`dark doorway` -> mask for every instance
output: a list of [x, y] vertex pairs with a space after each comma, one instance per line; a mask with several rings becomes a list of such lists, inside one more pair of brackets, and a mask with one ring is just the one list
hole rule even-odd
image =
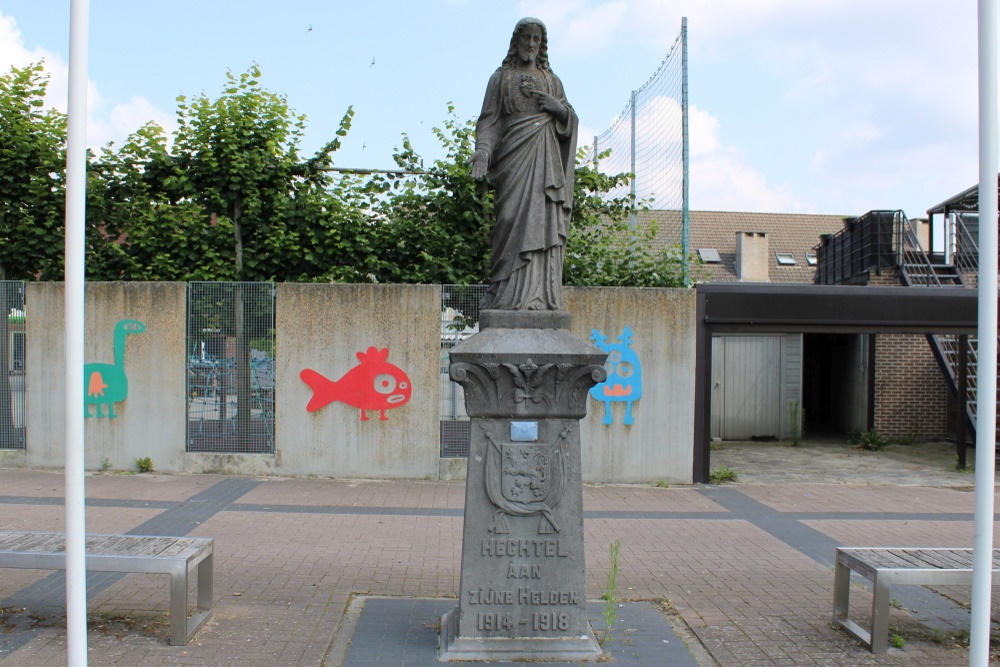
[[866, 430], [868, 421], [868, 336], [864, 334], [826, 333], [808, 333], [803, 335], [803, 412], [804, 430], [808, 437], [836, 436], [840, 437]]

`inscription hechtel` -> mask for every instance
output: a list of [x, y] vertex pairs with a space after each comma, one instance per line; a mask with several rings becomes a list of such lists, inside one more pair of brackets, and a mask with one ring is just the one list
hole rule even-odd
[[566, 557], [570, 555], [559, 539], [520, 539], [488, 538], [482, 540], [482, 548], [481, 555], [486, 556], [509, 557]]

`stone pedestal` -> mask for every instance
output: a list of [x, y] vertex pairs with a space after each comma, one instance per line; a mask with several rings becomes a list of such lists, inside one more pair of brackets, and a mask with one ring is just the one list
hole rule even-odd
[[605, 378], [605, 353], [562, 329], [538, 327], [569, 326], [568, 314], [485, 311], [480, 325], [488, 327], [451, 350], [451, 378], [463, 385], [472, 426], [467, 481], [459, 606], [443, 617], [439, 660], [583, 660], [600, 658], [602, 652], [587, 619], [579, 420], [586, 415], [588, 389]]

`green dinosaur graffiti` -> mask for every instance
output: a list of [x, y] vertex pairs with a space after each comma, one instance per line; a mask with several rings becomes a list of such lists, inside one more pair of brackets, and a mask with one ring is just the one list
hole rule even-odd
[[[128, 382], [124, 367], [124, 361], [126, 337], [131, 334], [142, 333], [146, 328], [144, 324], [136, 320], [126, 319], [118, 322], [114, 330], [114, 363], [89, 363], [84, 366], [85, 417], [91, 417], [89, 406], [94, 405], [96, 418], [106, 417], [113, 420], [116, 416], [112, 404], [126, 400], [128, 392]], [[101, 405], [106, 405], [105, 415], [101, 415]]]

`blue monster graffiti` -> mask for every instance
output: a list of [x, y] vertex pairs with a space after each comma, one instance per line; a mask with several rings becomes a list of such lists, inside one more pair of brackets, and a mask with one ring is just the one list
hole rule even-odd
[[639, 400], [642, 394], [641, 365], [639, 357], [631, 347], [634, 332], [626, 325], [618, 339], [618, 343], [607, 343], [607, 338], [596, 329], [592, 330], [591, 341], [608, 354], [606, 365], [607, 379], [589, 390], [593, 399], [604, 402], [605, 410], [602, 424], [613, 424], [611, 403], [615, 401], [627, 403], [623, 423], [630, 426], [634, 421], [632, 411], [633, 402]]

